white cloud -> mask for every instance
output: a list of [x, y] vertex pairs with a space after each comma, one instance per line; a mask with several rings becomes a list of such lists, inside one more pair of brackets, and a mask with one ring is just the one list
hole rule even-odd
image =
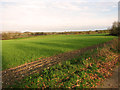
[[115, 8], [119, 6], [118, 5], [114, 5], [111, 7]]
[[109, 9], [102, 9], [103, 12], [107, 12], [111, 10]]
[[89, 8], [87, 6], [80, 8], [79, 6], [75, 5], [71, 2], [53, 2], [52, 5], [55, 9], [56, 8], [68, 10], [75, 10], [79, 11], [83, 10], [87, 10]]

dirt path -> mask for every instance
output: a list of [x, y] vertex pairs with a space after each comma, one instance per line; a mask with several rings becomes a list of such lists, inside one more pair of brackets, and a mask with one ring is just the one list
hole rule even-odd
[[120, 79], [120, 75], [119, 77], [120, 73], [120, 66], [118, 66], [114, 68], [113, 71], [113, 75], [109, 78], [108, 78], [104, 81], [103, 81], [102, 85], [101, 85], [96, 88], [116, 88], [120, 87], [120, 81], [119, 83]]
[[[14, 84], [14, 81], [17, 81], [15, 80], [19, 81], [26, 76], [28, 76], [34, 73], [42, 71], [44, 68], [51, 66], [60, 62], [64, 60], [64, 61], [67, 60], [74, 58], [77, 56], [79, 56], [85, 52], [89, 50], [95, 49], [95, 48], [104, 46], [104, 44], [99, 44], [100, 45], [88, 46], [90, 47], [83, 48], [79, 50], [74, 51], [61, 54], [54, 56], [49, 57], [44, 59], [40, 59], [40, 60], [25, 64], [18, 66], [14, 68], [12, 68], [2, 71], [2, 86], [3, 88], [7, 86], [7, 85]], [[105, 44], [108, 44], [112, 42], [106, 42]]]

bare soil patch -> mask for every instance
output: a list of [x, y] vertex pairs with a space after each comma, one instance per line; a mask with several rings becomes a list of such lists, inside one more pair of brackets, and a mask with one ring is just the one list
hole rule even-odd
[[119, 88], [120, 86], [120, 81], [119, 83], [120, 79], [119, 77], [120, 73], [120, 66], [118, 66], [114, 68], [112, 73], [114, 74], [109, 78], [108, 78], [104, 81], [103, 81], [102, 85], [101, 85], [96, 88]]

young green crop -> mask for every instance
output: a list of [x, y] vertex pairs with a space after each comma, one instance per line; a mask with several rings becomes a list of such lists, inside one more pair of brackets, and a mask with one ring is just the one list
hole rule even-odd
[[[95, 35], [52, 35], [40, 36], [25, 38], [20, 39], [6, 40], [2, 40], [2, 68], [3, 70], [6, 69], [20, 65], [25, 63], [30, 62], [37, 60], [37, 58], [43, 58], [51, 56], [62, 53], [70, 51], [79, 49], [85, 47], [86, 47], [97, 44], [102, 43], [103, 43], [110, 40], [114, 38], [114, 36], [107, 36], [104, 34], [99, 34]], [[69, 63], [68, 64], [69, 66]]]

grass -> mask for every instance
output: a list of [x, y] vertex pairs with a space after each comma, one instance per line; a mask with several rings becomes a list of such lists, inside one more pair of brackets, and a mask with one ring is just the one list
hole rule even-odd
[[98, 34], [94, 35], [52, 35], [40, 36], [25, 38], [9, 40], [2, 40], [2, 69], [4, 70], [13, 67], [29, 62], [34, 61], [38, 58], [43, 57], [43, 58], [55, 55], [57, 54], [66, 52], [79, 49], [85, 47], [86, 47], [97, 44], [102, 43], [103, 43], [112, 39], [116, 37], [112, 36], [107, 36], [104, 34]]
[[110, 48], [114, 49], [115, 48], [116, 48], [114, 44], [114, 48], [110, 47], [111, 48], [105, 47], [104, 47], [92, 50], [93, 51], [88, 51], [83, 54], [80, 56], [70, 60], [64, 61], [60, 63], [50, 67], [46, 68], [40, 73], [36, 73], [32, 75], [27, 77], [21, 81], [20, 82], [16, 81], [17, 82], [13, 85], [7, 87], [11, 88], [9, 87], [16, 88], [48, 88], [46, 87], [53, 88], [89, 88], [93, 87], [93, 88], [100, 84], [100, 82], [104, 80], [106, 78], [112, 75], [111, 73], [111, 69], [115, 66], [116, 62], [115, 56], [116, 57], [118, 57], [117, 54], [111, 51]]

